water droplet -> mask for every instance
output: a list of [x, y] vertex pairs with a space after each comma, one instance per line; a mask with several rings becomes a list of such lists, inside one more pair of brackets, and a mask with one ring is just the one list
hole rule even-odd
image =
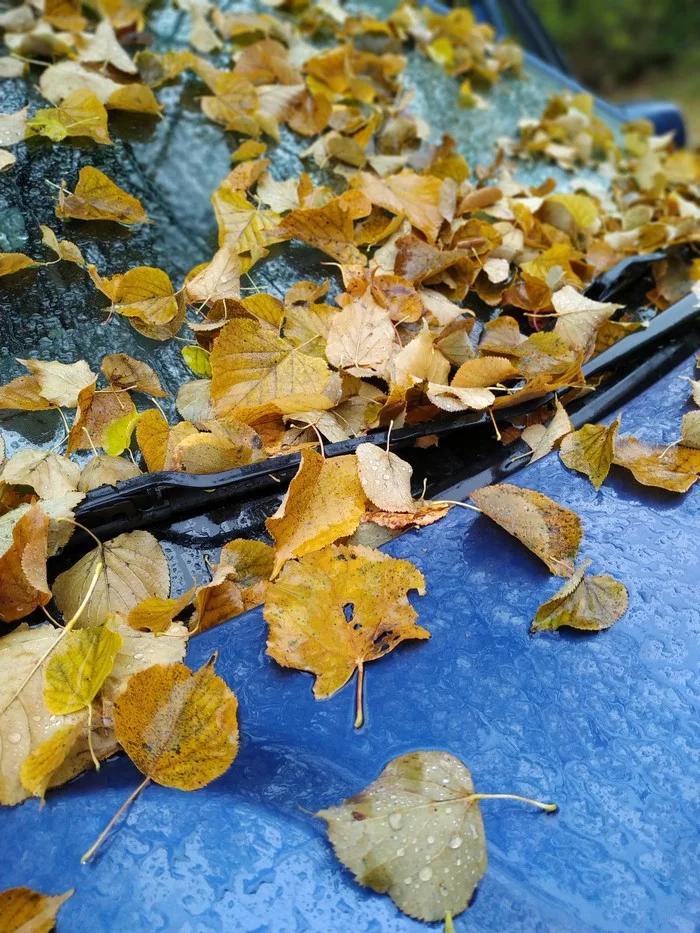
[[469, 824], [469, 833], [470, 837], [474, 839], [477, 838], [478, 833], [476, 828], [473, 824]]
[[432, 878], [432, 869], [429, 867], [425, 867], [420, 870], [419, 875], [419, 880], [427, 882]]
[[445, 813], [448, 815], [452, 813], [452, 808], [450, 807], [446, 807], [445, 809]]
[[452, 849], [457, 849], [461, 847], [463, 841], [461, 837], [457, 835], [452, 836], [448, 842], [448, 846]]
[[402, 857], [405, 853], [405, 848], [401, 847], [396, 852], [396, 857]]
[[411, 885], [413, 880], [412, 877], [408, 877], [404, 879], [404, 884], [407, 885]]
[[427, 837], [427, 843], [430, 845], [434, 844], [435, 840], [435, 837], [431, 835]]
[[143, 660], [144, 656], [143, 653], [134, 653], [134, 660], [138, 661]]
[[21, 740], [22, 737], [20, 733], [10, 733], [7, 737], [8, 742], [14, 744], [18, 744]]
[[395, 830], [399, 830], [403, 823], [403, 817], [401, 813], [397, 812], [390, 814], [388, 821], [391, 828]]
[[34, 715], [33, 714], [32, 719], [35, 723], [37, 723], [41, 722], [41, 716], [39, 715]]

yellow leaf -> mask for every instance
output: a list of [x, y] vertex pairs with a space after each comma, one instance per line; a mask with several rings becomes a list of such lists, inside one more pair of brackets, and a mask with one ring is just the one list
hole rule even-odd
[[333, 406], [332, 392], [333, 376], [323, 360], [303, 353], [292, 344], [268, 328], [253, 320], [237, 319], [227, 324], [215, 340], [211, 352], [212, 382], [211, 393], [218, 412], [222, 414], [229, 412], [243, 418], [262, 409], [286, 413], [312, 408], [327, 409]]
[[192, 434], [184, 438], [173, 449], [174, 467], [191, 473], [204, 474], [223, 472], [250, 463], [254, 456], [254, 439], [258, 437], [247, 425], [241, 424], [241, 432], [234, 441], [222, 432]]
[[267, 143], [251, 140], [246, 140], [233, 152], [231, 157], [234, 162], [244, 161], [257, 158], [265, 153], [267, 149]]
[[161, 471], [164, 467], [170, 432], [169, 424], [159, 409], [153, 408], [141, 413], [136, 428], [136, 435], [138, 446], [142, 453], [149, 471]]
[[566, 411], [559, 400], [558, 396], [555, 396], [555, 414], [547, 427], [541, 424], [528, 426], [521, 434], [521, 439], [531, 447], [532, 455], [529, 462], [534, 462], [549, 453], [561, 438], [573, 431], [573, 426]]
[[368, 499], [379, 509], [390, 512], [415, 512], [415, 505], [411, 492], [412, 467], [398, 456], [389, 451], [369, 443], [363, 443], [358, 446], [356, 453], [360, 483]]
[[438, 384], [446, 384], [450, 369], [450, 362], [435, 348], [433, 338], [425, 321], [422, 330], [393, 358], [394, 382], [401, 387], [410, 387], [425, 381]]
[[15, 252], [9, 253], [0, 253], [0, 276], [9, 275], [40, 264], [23, 253]]
[[104, 106], [94, 92], [83, 88], [77, 88], [67, 95], [58, 107], [37, 111], [33, 118], [27, 122], [27, 135], [43, 135], [57, 142], [69, 136], [87, 136], [102, 144], [111, 144], [107, 123], [107, 112]]
[[62, 219], [76, 219], [89, 221], [104, 220], [113, 221], [127, 225], [141, 224], [150, 221], [140, 201], [115, 184], [108, 176], [93, 166], [86, 166], [80, 170], [78, 182], [73, 193], [61, 186], [56, 212], [56, 216]]
[[560, 456], [563, 463], [570, 468], [587, 475], [596, 490], [600, 489], [607, 476], [614, 457], [615, 440], [620, 426], [619, 415], [609, 426], [588, 424], [566, 436], [560, 445]]
[[170, 278], [163, 270], [153, 267], [140, 266], [132, 269], [107, 281], [103, 290], [112, 300], [114, 310], [123, 316], [140, 319], [149, 324], [167, 324], [178, 314], [179, 308]]
[[[598, 220], [598, 210], [593, 199], [586, 195], [567, 193], [558, 193], [545, 197], [545, 205], [555, 205], [561, 207], [567, 212], [574, 227], [574, 232], [587, 230], [596, 227]], [[556, 216], [548, 212], [547, 220], [557, 226], [562, 226], [557, 220]], [[566, 229], [565, 223], [562, 229]]]
[[59, 258], [65, 261], [73, 262], [84, 267], [86, 264], [83, 256], [79, 248], [73, 242], [66, 240], [59, 241], [56, 235], [48, 226], [39, 225], [42, 232], [42, 244], [49, 248], [57, 254]]
[[269, 627], [268, 654], [283, 666], [311, 672], [315, 675], [314, 694], [317, 699], [329, 697], [346, 684], [357, 669], [358, 673], [358, 714], [355, 725], [362, 725], [361, 706], [362, 673], [365, 663], [381, 658], [405, 639], [428, 639], [430, 633], [414, 623], [418, 615], [407, 599], [408, 590], [415, 589], [422, 595], [425, 591], [425, 580], [419, 570], [408, 561], [398, 560], [371, 548], [361, 547], [331, 546], [286, 565], [277, 581], [269, 587], [263, 613]]
[[37, 376], [21, 376], [0, 387], [0, 409], [15, 409], [29, 411], [47, 410], [55, 406], [41, 395], [41, 385]]
[[575, 572], [573, 566], [583, 534], [581, 519], [577, 515], [541, 493], [508, 484], [502, 483], [497, 485], [482, 488], [472, 493], [469, 497], [481, 511], [524, 544], [546, 564], [552, 573], [558, 576], [569, 577]]
[[452, 179], [444, 179], [428, 175], [420, 175], [410, 170], [404, 170], [399, 173], [383, 179], [366, 172], [361, 172], [352, 180], [352, 184], [364, 194], [371, 203], [397, 215], [404, 214], [414, 227], [424, 233], [430, 243], [434, 243], [444, 221], [451, 221], [454, 216], [456, 201], [456, 185]]
[[236, 579], [237, 575], [233, 567], [220, 564], [215, 570], [211, 581], [197, 588], [194, 602], [195, 610], [190, 623], [190, 632], [195, 633], [201, 633], [229, 620], [245, 611], [241, 589]]
[[[137, 74], [138, 70], [131, 58], [119, 43], [109, 19], [103, 19], [98, 23], [92, 38], [85, 49], [80, 52], [79, 57], [80, 61], [89, 63], [108, 64], [127, 74]], [[61, 3], [67, 0], [60, 0]]]
[[74, 888], [61, 895], [51, 896], [42, 894], [25, 887], [15, 887], [0, 893], [0, 929], [5, 933], [47, 933], [54, 929], [57, 914], [62, 904], [72, 896]]
[[[176, 407], [179, 414], [188, 422], [198, 425], [214, 419], [216, 415], [211, 398], [211, 379], [200, 379], [181, 384], [176, 397]], [[170, 446], [174, 451], [174, 446], [189, 435], [186, 434], [178, 438], [177, 442], [173, 441]], [[166, 461], [169, 456], [166, 452]]]
[[469, 410], [482, 410], [494, 404], [495, 396], [490, 390], [482, 388], [463, 388], [432, 383], [428, 383], [426, 394], [429, 400], [440, 409], [451, 412]]
[[194, 673], [182, 663], [166, 665], [156, 665], [134, 675], [115, 704], [114, 713], [115, 730], [118, 740], [137, 768], [149, 778], [159, 784], [184, 790], [194, 790], [204, 786], [227, 771], [238, 752], [237, 700], [225, 682], [215, 674], [211, 662]]
[[592, 561], [586, 560], [556, 594], [539, 607], [531, 626], [531, 632], [554, 631], [563, 626], [572, 627], [584, 631], [598, 631], [609, 628], [626, 612], [628, 605], [628, 594], [624, 585], [609, 575], [586, 576], [585, 572]]
[[211, 196], [219, 231], [219, 246], [228, 248], [237, 254], [250, 253], [253, 263], [266, 254], [266, 246], [272, 243], [279, 242], [288, 237], [275, 235], [275, 231], [280, 218], [275, 212], [267, 210], [258, 210], [241, 192], [225, 186], [220, 186]]
[[94, 549], [57, 577], [53, 586], [53, 595], [58, 608], [66, 618], [74, 616], [87, 594], [98, 563], [102, 564], [103, 570], [80, 618], [80, 627], [97, 626], [106, 621], [112, 614], [119, 613], [125, 616], [144, 599], [151, 596], [165, 598], [169, 595], [170, 575], [167, 560], [159, 543], [150, 533], [140, 530], [123, 534]]
[[251, 136], [258, 136], [259, 128], [255, 115], [258, 105], [258, 97], [255, 87], [245, 78], [234, 72], [225, 72], [218, 75], [212, 88], [214, 95], [201, 98], [202, 111], [211, 120], [224, 126], [225, 129]]
[[160, 634], [167, 631], [173, 621], [185, 608], [191, 604], [196, 589], [192, 588], [179, 597], [171, 598], [149, 597], [143, 600], [130, 611], [127, 621], [130, 626], [137, 630], [145, 630]]
[[41, 395], [50, 403], [63, 407], [76, 408], [80, 392], [95, 381], [96, 376], [90, 369], [89, 365], [83, 360], [70, 364], [65, 364], [54, 361], [47, 362], [31, 359], [21, 359], [20, 362], [34, 375], [38, 377]]
[[124, 353], [118, 353], [104, 356], [101, 366], [101, 370], [111, 385], [115, 388], [137, 391], [155, 397], [164, 397], [168, 394], [163, 390], [157, 375], [151, 366]]
[[139, 415], [132, 403], [131, 410], [124, 415], [111, 422], [102, 432], [101, 444], [106, 453], [111, 456], [119, 456], [130, 447], [133, 433], [139, 419]]
[[39, 797], [43, 801], [53, 776], [69, 757], [84, 727], [83, 723], [73, 721], [59, 727], [54, 733], [34, 748], [25, 759], [21, 766], [20, 777], [22, 784], [31, 795]]
[[558, 316], [554, 330], [554, 335], [560, 337], [572, 348], [584, 350], [584, 362], [593, 353], [596, 335], [600, 327], [618, 310], [625, 306], [609, 302], [598, 302], [584, 296], [571, 286], [566, 286], [552, 295], [552, 304]]
[[452, 387], [467, 388], [487, 388], [498, 384], [517, 375], [517, 371], [510, 361], [504, 357], [492, 356], [490, 357], [482, 357], [465, 361], [460, 367], [451, 382]]
[[356, 459], [353, 455], [341, 456], [326, 460], [313, 450], [303, 450], [300, 468], [293, 479], [278, 511], [266, 521], [266, 528], [275, 541], [275, 561], [272, 576], [276, 576], [286, 561], [320, 549], [342, 537], [352, 534], [358, 526], [365, 509], [365, 495], [358, 476]]
[[220, 556], [219, 567], [224, 566], [232, 568], [235, 572], [235, 580], [240, 588], [244, 606], [246, 610], [258, 605], [264, 601], [266, 584], [272, 575], [274, 563], [274, 549], [268, 544], [250, 539], [236, 539], [223, 546]]
[[212, 375], [210, 360], [210, 354], [203, 348], [196, 345], [182, 347], [181, 352], [184, 360], [193, 373], [205, 378], [210, 379]]
[[370, 213], [372, 204], [364, 195], [357, 191], [348, 191], [338, 197], [332, 199], [322, 208], [300, 208], [292, 211], [280, 221], [278, 229], [285, 238], [296, 238], [320, 250], [343, 264], [352, 264], [367, 265], [367, 259], [354, 244], [354, 232], [353, 221]]
[[112, 426], [121, 419], [135, 415], [135, 408], [128, 393], [118, 393], [109, 389], [96, 391], [96, 383], [94, 382], [80, 392], [74, 421], [68, 436], [67, 453], [69, 454], [76, 450], [86, 449], [103, 444], [105, 436], [110, 430], [114, 430]]
[[662, 488], [674, 492], [686, 492], [697, 480], [700, 473], [700, 451], [685, 447], [664, 448], [659, 446], [645, 444], [633, 437], [618, 437], [615, 441], [613, 463], [630, 470], [637, 481], [644, 485]]
[[83, 31], [86, 26], [86, 20], [80, 13], [81, 5], [80, 0], [45, 0], [44, 9], [44, 19], [57, 29], [75, 33]]
[[163, 108], [150, 88], [143, 84], [137, 83], [132, 83], [116, 88], [106, 100], [106, 106], [109, 111], [113, 109], [152, 115], [159, 115]]
[[112, 670], [117, 655], [123, 643], [121, 636], [103, 624], [89, 629], [75, 630], [69, 632], [58, 649], [52, 654], [45, 667], [44, 703], [49, 712], [61, 715], [73, 713], [90, 706]]
[[230, 246], [223, 246], [217, 252], [209, 263], [196, 275], [185, 283], [184, 290], [189, 302], [194, 304], [205, 305], [212, 307], [218, 302], [224, 302], [222, 311], [225, 318], [227, 309], [226, 301], [239, 305], [241, 295], [240, 288], [241, 262], [236, 252]]
[[[29, 508], [13, 525], [11, 538], [0, 558], [0, 621], [11, 622], [24, 617], [40, 606], [46, 605], [52, 599], [46, 578], [47, 543], [49, 527], [49, 520], [40, 507], [36, 505]], [[8, 516], [2, 516], [0, 524], [8, 521]]]

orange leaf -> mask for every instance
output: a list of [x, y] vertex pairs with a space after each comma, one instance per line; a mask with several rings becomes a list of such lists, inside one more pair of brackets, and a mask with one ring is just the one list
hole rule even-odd
[[109, 220], [128, 225], [144, 223], [149, 221], [140, 201], [126, 192], [117, 185], [105, 174], [93, 166], [86, 166], [80, 170], [78, 182], [73, 193], [62, 187], [59, 194], [59, 200], [56, 210], [56, 216], [62, 219], [99, 220]]
[[324, 252], [341, 263], [367, 264], [366, 258], [354, 244], [354, 232], [353, 221], [370, 213], [371, 209], [371, 202], [359, 192], [351, 191], [331, 200], [322, 208], [299, 208], [286, 215], [279, 224], [279, 230], [282, 234], [302, 241]]
[[46, 578], [47, 543], [49, 527], [49, 520], [39, 506], [35, 504], [21, 516], [12, 529], [12, 541], [0, 557], [0, 621], [12, 622], [27, 615], [39, 606], [45, 605], [52, 599]]

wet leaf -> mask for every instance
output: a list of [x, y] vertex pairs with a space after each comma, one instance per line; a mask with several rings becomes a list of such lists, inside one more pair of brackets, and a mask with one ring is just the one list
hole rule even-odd
[[598, 302], [581, 295], [572, 285], [567, 285], [553, 294], [552, 304], [558, 316], [554, 329], [554, 334], [563, 339], [570, 347], [584, 350], [584, 360], [589, 358], [594, 351], [596, 334], [601, 326], [618, 310], [625, 306], [609, 302]]
[[110, 384], [115, 388], [140, 392], [156, 398], [168, 396], [162, 388], [159, 378], [151, 366], [124, 353], [118, 353], [105, 356], [102, 361], [101, 370]]
[[272, 576], [277, 575], [286, 561], [320, 549], [342, 537], [352, 534], [358, 526], [365, 509], [365, 495], [357, 474], [357, 461], [354, 455], [341, 456], [327, 460], [313, 450], [304, 450], [301, 463], [277, 512], [266, 521], [266, 528], [275, 541], [275, 561]]
[[35, 411], [46, 410], [54, 407], [41, 393], [41, 386], [39, 380], [36, 376], [21, 376], [0, 387], [0, 409], [16, 409], [28, 411]]
[[237, 253], [229, 246], [222, 246], [215, 254], [210, 262], [195, 276], [187, 281], [185, 285], [185, 293], [189, 301], [194, 304], [212, 306], [218, 302], [235, 301], [237, 304], [241, 297], [240, 286], [241, 262]]
[[460, 367], [451, 382], [452, 387], [465, 388], [488, 388], [501, 383], [506, 379], [511, 379], [518, 373], [511, 361], [503, 357], [494, 356], [490, 357], [482, 357], [465, 361]]
[[136, 411], [129, 394], [106, 390], [97, 391], [95, 381], [80, 392], [74, 421], [69, 433], [66, 452], [70, 454], [76, 450], [87, 449], [107, 443], [110, 447], [110, 438], [119, 432], [121, 419], [133, 418]]
[[20, 772], [20, 779], [23, 786], [31, 796], [39, 797], [43, 801], [53, 775], [67, 760], [85, 728], [82, 722], [70, 721], [64, 725], [60, 726], [51, 736], [39, 744], [29, 753], [22, 764]]
[[104, 454], [95, 454], [82, 469], [78, 485], [78, 490], [86, 493], [103, 485], [114, 485], [118, 482], [130, 479], [140, 475], [141, 471], [128, 458], [111, 456]]
[[211, 380], [212, 373], [209, 352], [199, 346], [186, 346], [182, 348], [182, 355], [185, 362], [193, 373]]
[[384, 374], [395, 343], [395, 334], [393, 325], [387, 311], [374, 301], [370, 294], [365, 295], [347, 305], [339, 312], [331, 317], [325, 351], [328, 361], [339, 369], [344, 369], [351, 374], [361, 377]]
[[598, 631], [611, 627], [628, 609], [628, 594], [624, 585], [609, 575], [586, 576], [585, 572], [592, 561], [586, 560], [556, 594], [540, 606], [532, 623], [531, 632], [550, 631], [566, 626], [585, 631]]
[[363, 443], [356, 448], [359, 480], [367, 497], [379, 510], [390, 512], [414, 512], [416, 505], [411, 494], [411, 479], [413, 472], [412, 467], [394, 453], [369, 443]]
[[317, 699], [330, 697], [349, 681], [354, 672], [358, 671], [358, 714], [355, 725], [362, 725], [361, 695], [364, 665], [385, 655], [405, 639], [428, 639], [431, 634], [416, 624], [417, 614], [407, 599], [407, 592], [414, 588], [423, 596], [426, 582], [419, 570], [408, 561], [395, 559], [379, 551], [364, 547], [331, 546], [286, 564], [276, 582], [268, 588], [264, 614], [269, 627], [268, 654], [283, 666], [311, 672], [315, 675], [314, 694]]
[[111, 456], [119, 456], [130, 447], [133, 433], [139, 420], [139, 415], [132, 403], [126, 414], [114, 420], [102, 431], [101, 444], [106, 453]]
[[57, 914], [60, 908], [74, 893], [74, 888], [61, 895], [52, 896], [39, 893], [27, 887], [17, 887], [0, 892], [0, 929], [5, 933], [49, 933], [55, 926]]
[[[36, 505], [29, 508], [12, 526], [11, 540], [4, 542], [6, 546], [0, 557], [0, 621], [11, 622], [26, 616], [39, 606], [44, 606], [50, 601], [51, 596], [46, 577], [46, 568], [49, 526], [49, 520], [40, 507]], [[0, 518], [0, 527], [11, 519], [11, 513]]]
[[170, 278], [163, 270], [153, 267], [141, 266], [132, 269], [108, 281], [105, 292], [112, 301], [113, 310], [123, 316], [138, 319], [153, 325], [166, 324], [175, 318], [179, 311], [179, 307]]
[[272, 577], [274, 562], [274, 549], [266, 543], [250, 539], [236, 539], [222, 546], [218, 567], [231, 567], [235, 572], [235, 580], [240, 589], [245, 611], [264, 602], [267, 581]]
[[56, 143], [68, 137], [86, 136], [98, 143], [108, 145], [112, 142], [109, 135], [107, 112], [103, 104], [93, 91], [83, 88], [77, 88], [65, 96], [61, 104], [57, 107], [37, 111], [27, 123], [27, 135], [45, 135]]
[[683, 415], [681, 422], [681, 438], [680, 443], [684, 446], [696, 449], [700, 449], [700, 411], [692, 411]]
[[139, 770], [156, 783], [182, 790], [193, 790], [203, 787], [228, 770], [238, 752], [237, 699], [223, 680], [215, 674], [211, 662], [195, 673], [181, 663], [166, 665], [155, 665], [134, 675], [114, 706], [115, 733], [119, 742]]
[[118, 42], [113, 28], [108, 19], [103, 19], [97, 26], [93, 36], [86, 48], [80, 53], [79, 57], [82, 62], [108, 64], [127, 74], [137, 74], [138, 70], [131, 58]]
[[44, 704], [51, 713], [66, 715], [90, 706], [112, 670], [117, 654], [123, 643], [121, 636], [103, 624], [89, 629], [75, 630], [68, 633], [57, 651], [53, 652], [45, 666]]
[[262, 410], [286, 413], [313, 408], [327, 409], [332, 406], [331, 398], [324, 393], [331, 383], [331, 374], [324, 360], [302, 353], [292, 344], [256, 321], [243, 319], [233, 321], [226, 325], [216, 339], [211, 352], [212, 381], [211, 392], [219, 414], [230, 412], [242, 418]]
[[428, 399], [439, 408], [446, 411], [482, 410], [492, 405], [495, 400], [495, 396], [490, 390], [481, 388], [463, 388], [429, 383], [426, 392]]
[[555, 413], [547, 427], [540, 424], [528, 426], [522, 433], [521, 438], [532, 450], [532, 455], [529, 462], [532, 463], [546, 455], [567, 435], [573, 431], [573, 426], [567, 413], [559, 400], [558, 396], [555, 396]]
[[649, 445], [630, 436], [616, 438], [615, 442], [613, 463], [629, 470], [640, 484], [661, 488], [674, 492], [686, 492], [697, 480], [700, 473], [700, 451], [687, 447], [666, 447]]
[[321, 208], [300, 208], [289, 213], [280, 221], [279, 230], [285, 235], [302, 241], [320, 250], [341, 263], [367, 264], [366, 258], [354, 244], [354, 232], [353, 221], [368, 215], [371, 209], [371, 202], [359, 192], [351, 191], [331, 200]]
[[486, 515], [519, 540], [543, 561], [554, 575], [565, 577], [571, 576], [583, 533], [582, 523], [578, 515], [560, 505], [542, 493], [508, 484], [503, 483], [482, 488], [472, 493], [470, 498]]
[[119, 613], [125, 616], [145, 598], [153, 596], [164, 598], [169, 595], [170, 575], [167, 560], [159, 543], [149, 532], [139, 530], [122, 534], [89, 552], [74, 565], [59, 575], [53, 585], [53, 594], [57, 605], [65, 618], [73, 616], [86, 595], [98, 563], [102, 563], [104, 569], [80, 619], [80, 627], [97, 626], [108, 620], [111, 614]]
[[426, 751], [407, 754], [394, 759], [384, 769], [378, 779], [357, 795], [332, 808], [320, 811], [317, 815], [326, 821], [328, 835], [338, 858], [353, 874], [359, 883], [381, 893], [387, 893], [402, 911], [412, 917], [429, 922], [442, 920], [448, 910], [453, 916], [466, 909], [487, 867], [486, 843], [483, 822], [470, 771], [460, 760], [446, 752]]
[[392, 213], [405, 215], [414, 227], [424, 233], [429, 242], [435, 242], [443, 222], [453, 220], [455, 208], [456, 184], [450, 179], [443, 179], [428, 175], [419, 175], [407, 169], [397, 174], [381, 179], [366, 172], [361, 172], [353, 179], [353, 183], [369, 200], [373, 204], [383, 208]]
[[237, 575], [234, 568], [221, 563], [214, 570], [213, 576], [211, 581], [197, 588], [194, 601], [195, 610], [190, 623], [190, 632], [195, 633], [201, 633], [231, 619], [245, 611], [242, 592], [237, 580]]
[[404, 387], [409, 387], [423, 382], [427, 382], [442, 385], [446, 383], [450, 370], [450, 363], [434, 345], [434, 339], [425, 323], [419, 334], [400, 350], [393, 360], [394, 379], [397, 385]]
[[161, 634], [169, 628], [176, 616], [180, 614], [191, 603], [196, 589], [192, 588], [176, 598], [148, 597], [135, 606], [129, 613], [127, 620], [129, 625], [136, 630], [145, 631]]
[[0, 480], [10, 484], [30, 486], [42, 498], [59, 495], [76, 490], [80, 476], [80, 467], [68, 459], [51, 451], [26, 447], [17, 452], [6, 461], [0, 473]]
[[277, 236], [275, 232], [280, 218], [275, 212], [258, 209], [240, 192], [222, 184], [213, 194], [212, 200], [219, 231], [219, 247], [229, 249], [238, 255], [250, 253], [250, 265], [266, 255], [266, 246], [286, 238]]
[[136, 437], [138, 445], [143, 455], [148, 470], [152, 472], [163, 470], [167, 451], [170, 432], [169, 424], [159, 409], [153, 408], [141, 413], [136, 428]]
[[15, 252], [9, 253], [0, 253], [0, 276], [10, 275], [28, 268], [38, 265], [38, 263], [30, 257], [22, 253]]
[[560, 445], [560, 456], [563, 463], [568, 467], [588, 476], [594, 487], [598, 490], [607, 476], [614, 457], [615, 443], [620, 424], [619, 416], [609, 426], [588, 424], [566, 436]]
[[62, 219], [75, 219], [89, 221], [97, 221], [101, 220], [112, 221], [128, 225], [147, 223], [149, 219], [140, 201], [122, 189], [105, 174], [93, 166], [86, 166], [80, 170], [79, 179], [73, 192], [68, 191], [65, 187], [61, 187], [55, 215]]
[[65, 364], [54, 361], [47, 362], [31, 359], [19, 360], [38, 380], [40, 394], [51, 404], [75, 409], [81, 391], [95, 381], [96, 377], [86, 362], [82, 360], [71, 364]]
[[86, 264], [83, 256], [80, 250], [73, 242], [66, 240], [59, 241], [56, 235], [48, 226], [40, 225], [42, 233], [42, 244], [56, 253], [59, 258], [65, 261], [72, 262], [84, 267]]

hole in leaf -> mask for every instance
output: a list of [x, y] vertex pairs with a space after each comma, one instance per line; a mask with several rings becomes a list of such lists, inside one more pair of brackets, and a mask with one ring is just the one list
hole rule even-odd
[[348, 603], [343, 606], [343, 610], [345, 618], [347, 622], [352, 622], [354, 614], [354, 603]]

